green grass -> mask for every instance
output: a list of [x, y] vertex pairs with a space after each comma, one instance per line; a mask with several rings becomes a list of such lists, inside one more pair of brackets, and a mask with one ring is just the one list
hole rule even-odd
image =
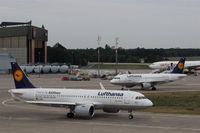
[[[148, 65], [144, 64], [118, 64], [118, 69], [149, 69]], [[100, 69], [115, 69], [116, 65], [115, 67], [115, 64], [101, 64], [100, 67]], [[91, 69], [97, 69], [98, 67], [97, 63], [96, 66], [95, 64], [92, 68], [91, 66]]]
[[154, 107], [152, 107], [148, 109], [145, 110], [148, 111], [153, 112], [168, 113], [172, 113], [189, 114], [200, 114], [200, 92], [169, 92], [165, 93], [146, 93], [145, 96], [151, 100], [154, 104]]

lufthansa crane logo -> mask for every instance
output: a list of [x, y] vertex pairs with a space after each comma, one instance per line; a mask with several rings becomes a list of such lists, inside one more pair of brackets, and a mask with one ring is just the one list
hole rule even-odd
[[21, 70], [17, 70], [14, 72], [14, 76], [15, 80], [19, 82], [20, 81], [23, 79], [23, 74]]
[[184, 66], [183, 63], [179, 63], [178, 66], [179, 69], [183, 69]]

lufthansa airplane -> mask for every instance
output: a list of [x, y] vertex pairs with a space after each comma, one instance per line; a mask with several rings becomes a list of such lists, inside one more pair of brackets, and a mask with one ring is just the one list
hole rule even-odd
[[40, 105], [49, 106], [69, 108], [70, 111], [66, 114], [68, 118], [73, 118], [76, 116], [90, 118], [94, 116], [96, 109], [101, 109], [105, 112], [110, 113], [117, 113], [121, 110], [127, 110], [129, 113], [128, 119], [133, 119], [132, 111], [137, 109], [141, 109], [150, 107], [154, 104], [142, 94], [138, 92], [130, 91], [105, 90], [103, 86], [103, 89], [100, 83], [102, 90], [95, 90], [73, 89], [63, 89], [37, 88], [32, 84], [24, 73], [18, 65], [17, 63], [11, 63], [13, 75], [15, 83], [16, 89], [9, 90], [12, 96], [16, 100], [20, 100], [27, 103]]
[[185, 58], [181, 58], [177, 65], [176, 66], [171, 72], [167, 73], [159, 73], [141, 74], [124, 74], [115, 76], [110, 82], [115, 85], [121, 85], [123, 90], [123, 87], [132, 87], [138, 85], [140, 85], [142, 89], [149, 89], [156, 90], [155, 84], [156, 85], [171, 82], [175, 81], [176, 80], [180, 79], [186, 76], [183, 72], [185, 60]]
[[[178, 61], [158, 61], [160, 62], [155, 62], [149, 65], [150, 68], [160, 70], [165, 70], [173, 68], [177, 65]], [[185, 68], [187, 68], [189, 70], [196, 70], [194, 69], [200, 67], [200, 61], [186, 61], [185, 64]]]

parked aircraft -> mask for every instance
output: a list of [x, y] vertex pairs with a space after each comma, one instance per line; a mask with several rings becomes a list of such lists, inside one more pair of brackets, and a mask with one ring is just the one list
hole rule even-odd
[[94, 116], [96, 109], [101, 109], [105, 112], [110, 113], [117, 113], [121, 110], [128, 110], [129, 114], [129, 119], [133, 119], [132, 111], [138, 109], [146, 108], [151, 106], [154, 104], [142, 94], [138, 92], [130, 91], [107, 90], [103, 86], [100, 82], [101, 90], [94, 90], [72, 89], [62, 89], [56, 88], [58, 89], [42, 88], [36, 88], [30, 81], [18, 65], [17, 63], [11, 63], [13, 74], [16, 89], [11, 89], [9, 91], [14, 99], [23, 101], [27, 103], [39, 105], [50, 106], [69, 108], [71, 110], [67, 114], [67, 118], [74, 118], [74, 116], [84, 117], [91, 118]]
[[194, 72], [194, 73], [196, 76], [200, 74], [200, 67], [197, 67], [193, 69], [190, 71]]
[[[154, 69], [163, 70], [172, 69], [177, 65], [178, 61], [158, 61], [160, 62], [155, 62], [149, 65], [150, 68]], [[198, 67], [200, 67], [200, 61], [186, 61], [185, 64], [185, 68], [189, 69], [190, 70], [194, 69]]]
[[171, 82], [175, 81], [176, 80], [180, 79], [186, 76], [183, 72], [185, 60], [185, 58], [181, 58], [179, 62], [173, 70], [169, 73], [158, 73], [140, 74], [124, 74], [115, 76], [110, 82], [111, 83], [115, 85], [121, 85], [123, 90], [123, 87], [132, 87], [138, 85], [140, 85], [142, 89], [148, 89], [152, 88], [152, 90], [156, 90], [155, 84], [156, 85]]

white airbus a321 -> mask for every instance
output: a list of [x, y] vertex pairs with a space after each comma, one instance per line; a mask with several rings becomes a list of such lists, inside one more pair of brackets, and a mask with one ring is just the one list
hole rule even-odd
[[105, 112], [112, 113], [117, 113], [121, 110], [128, 110], [129, 114], [129, 119], [133, 119], [132, 111], [135, 110], [150, 107], [154, 104], [142, 94], [138, 92], [130, 91], [105, 90], [103, 86], [101, 85], [102, 90], [95, 90], [73, 89], [59, 89], [37, 88], [32, 84], [24, 73], [18, 65], [17, 63], [11, 63], [16, 89], [9, 90], [9, 91], [14, 99], [23, 101], [27, 103], [47, 106], [62, 107], [68, 108], [71, 110], [67, 114], [67, 118], [72, 118], [75, 116], [90, 118], [94, 116], [96, 109], [101, 109]]
[[172, 82], [176, 80], [180, 79], [187, 76], [183, 73], [185, 58], [181, 58], [177, 65], [175, 67], [171, 72], [165, 73], [159, 73], [141, 74], [124, 74], [115, 76], [115, 77], [109, 82], [115, 85], [121, 85], [123, 90], [123, 87], [132, 87], [138, 85], [140, 85], [142, 89], [149, 89], [156, 90], [155, 84], [156, 85], [171, 82]]

